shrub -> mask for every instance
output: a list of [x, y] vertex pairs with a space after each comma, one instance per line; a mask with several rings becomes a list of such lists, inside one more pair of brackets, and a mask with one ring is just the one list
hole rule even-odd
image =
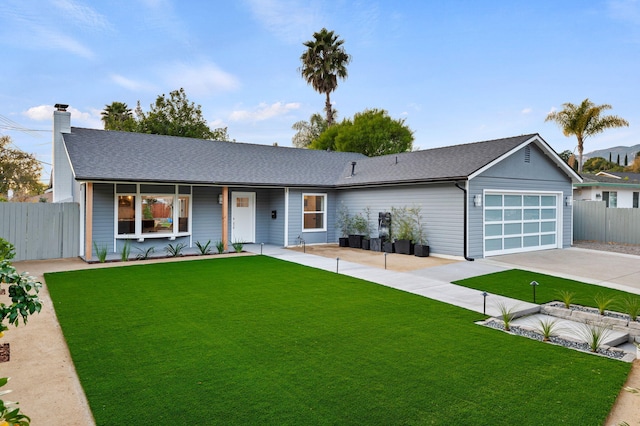
[[588, 346], [591, 352], [596, 352], [611, 332], [611, 330], [607, 322], [599, 322], [601, 323], [587, 324], [581, 324], [577, 331], [580, 337]]
[[593, 297], [600, 315], [604, 315], [606, 310], [613, 305], [617, 298], [611, 296], [607, 296], [602, 293], [598, 293]]
[[640, 313], [640, 298], [630, 295], [623, 299], [622, 306], [624, 312], [628, 314], [631, 321], [636, 321]]
[[141, 248], [137, 248], [135, 249], [139, 250], [139, 254], [136, 256], [136, 260], [147, 260], [155, 251], [154, 247], [150, 247], [146, 249]]
[[205, 255], [210, 254], [211, 250], [210, 244], [211, 246], [211, 240], [208, 240], [206, 244], [202, 244], [198, 241], [195, 243], [201, 255]]
[[558, 294], [565, 307], [565, 308], [569, 309], [571, 304], [575, 301], [575, 294], [576, 293], [565, 290], [560, 290], [559, 289]]
[[543, 337], [543, 341], [549, 341], [550, 337], [554, 336], [558, 328], [558, 320], [553, 320], [550, 318], [546, 318], [544, 319], [540, 319], [537, 324], [535, 328]]
[[97, 256], [100, 263], [104, 263], [106, 261], [107, 253], [107, 249], [106, 245], [101, 246], [99, 247], [95, 241], [94, 243], [94, 248]]
[[14, 258], [15, 256], [15, 248], [13, 244], [2, 238], [0, 238], [0, 260], [10, 260]]
[[233, 242], [232, 245], [236, 253], [241, 253], [243, 249], [243, 243], [241, 242]]
[[174, 245], [172, 244], [168, 244], [168, 245], [165, 249], [165, 251], [168, 255], [170, 257], [177, 257], [182, 255], [182, 251], [186, 245], [183, 243], [178, 243]]
[[500, 312], [500, 316], [503, 321], [505, 331], [510, 331], [510, 325], [513, 320], [515, 316], [515, 310], [516, 306], [509, 307], [503, 302], [501, 301], [496, 304]]
[[130, 250], [130, 242], [127, 240], [125, 240], [121, 253], [121, 259], [124, 263], [125, 262], [129, 260]]
[[222, 241], [217, 241], [215, 244], [217, 250], [219, 254], [225, 253], [224, 252], [224, 242]]

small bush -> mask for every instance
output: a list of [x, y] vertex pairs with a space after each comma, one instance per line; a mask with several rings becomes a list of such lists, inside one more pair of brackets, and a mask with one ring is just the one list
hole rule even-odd
[[101, 246], [99, 247], [95, 241], [94, 243], [94, 248], [97, 256], [100, 263], [104, 263], [106, 261], [107, 253], [107, 249], [106, 245]]
[[224, 242], [222, 241], [217, 241], [215, 244], [217, 250], [219, 254], [223, 254], [225, 249], [224, 246]]
[[130, 242], [127, 240], [125, 240], [121, 253], [121, 259], [124, 263], [125, 262], [129, 260], [130, 251], [131, 247], [130, 246]]
[[15, 248], [13, 244], [2, 238], [0, 238], [0, 260], [10, 260], [14, 258], [15, 256]]
[[594, 300], [597, 308], [600, 314], [600, 315], [604, 315], [606, 310], [613, 305], [617, 298], [611, 296], [607, 296], [603, 293], [599, 293], [594, 296]]
[[593, 352], [597, 352], [601, 345], [611, 332], [611, 330], [607, 322], [601, 322], [594, 324], [582, 324], [578, 329], [578, 333], [581, 339], [588, 345], [589, 349]]
[[510, 325], [513, 320], [515, 316], [515, 310], [516, 306], [509, 307], [503, 302], [497, 302], [497, 306], [500, 312], [500, 316], [503, 321], [505, 331], [510, 331]]
[[640, 313], [640, 298], [630, 295], [623, 299], [622, 306], [623, 311], [628, 314], [631, 321], [636, 321]]
[[136, 248], [139, 252], [140, 253], [136, 256], [136, 260], [147, 260], [155, 251], [154, 247], [150, 247], [146, 249], [140, 248]]
[[206, 244], [203, 245], [203, 244], [198, 241], [195, 243], [201, 255], [206, 255], [211, 253], [211, 249], [210, 244], [211, 246], [211, 240], [208, 240]]
[[236, 253], [241, 253], [243, 249], [243, 243], [239, 242], [234, 242], [232, 245]]
[[165, 248], [165, 252], [171, 257], [177, 257], [182, 255], [182, 251], [186, 245], [183, 243], [178, 243], [174, 245], [172, 244], [167, 244], [169, 245]]
[[559, 290], [558, 293], [560, 299], [563, 303], [565, 307], [565, 308], [569, 309], [571, 304], [574, 303], [575, 299], [575, 294], [576, 293], [565, 290]]
[[551, 336], [555, 336], [558, 328], [558, 321], [550, 318], [546, 318], [544, 319], [540, 319], [535, 328], [543, 337], [543, 341], [549, 341]]

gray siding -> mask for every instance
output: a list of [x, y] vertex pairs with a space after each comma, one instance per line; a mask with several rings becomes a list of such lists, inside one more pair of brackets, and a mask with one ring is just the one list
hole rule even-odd
[[[284, 224], [285, 212], [284, 193], [284, 189], [271, 189], [269, 195], [269, 231], [268, 240], [264, 243], [274, 244], [280, 246], [284, 246]], [[276, 219], [271, 218], [271, 212], [276, 210]]]
[[478, 194], [482, 195], [484, 190], [535, 191], [562, 191], [562, 197], [561, 204], [562, 208], [562, 248], [571, 247], [572, 219], [572, 206], [565, 206], [564, 199], [568, 196], [572, 196], [572, 184], [569, 177], [532, 143], [530, 151], [529, 162], [525, 161], [525, 147], [481, 174], [469, 182], [468, 206], [469, 212], [469, 257], [483, 258], [483, 207], [473, 207], [473, 197]]
[[[296, 188], [289, 191], [289, 222], [288, 245], [295, 245], [299, 244], [299, 237], [303, 238], [306, 244], [318, 244], [322, 243], [335, 242], [335, 214], [336, 192], [333, 190], [313, 188], [300, 189]], [[327, 204], [326, 208], [327, 214], [327, 227], [325, 231], [313, 232], [303, 232], [302, 227], [303, 201], [302, 196], [309, 193], [318, 194], [327, 194]]]
[[221, 188], [213, 187], [200, 187], [198, 186], [193, 188], [192, 195], [192, 234], [194, 247], [197, 240], [203, 244], [210, 240], [213, 244], [222, 239], [222, 207], [218, 202], [218, 195], [222, 192]]
[[[377, 220], [379, 212], [390, 212], [392, 207], [400, 208], [404, 206], [411, 207], [420, 207], [426, 235], [431, 252], [438, 254], [458, 256], [463, 256], [463, 193], [451, 183], [447, 184], [420, 185], [396, 187], [364, 188], [338, 191], [336, 210], [342, 205], [346, 206], [351, 214], [364, 213], [366, 207], [371, 208], [371, 220], [370, 225], [373, 230], [372, 237], [377, 236], [378, 225]], [[339, 235], [334, 226], [335, 242]]]
[[115, 203], [114, 199], [115, 189], [113, 184], [95, 183], [93, 186], [93, 200], [92, 247], [93, 256], [96, 256], [94, 243], [101, 248], [106, 246], [109, 253], [114, 252], [115, 236]]

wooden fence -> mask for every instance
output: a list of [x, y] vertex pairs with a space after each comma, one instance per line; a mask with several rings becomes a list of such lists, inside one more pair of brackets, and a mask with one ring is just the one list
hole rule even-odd
[[0, 237], [15, 245], [16, 252], [15, 261], [74, 257], [79, 255], [80, 222], [79, 207], [77, 203], [6, 203], [0, 203]]
[[574, 201], [573, 206], [573, 240], [588, 240], [604, 242], [610, 242], [630, 244], [640, 244], [640, 209], [634, 208], [607, 208], [605, 201]]

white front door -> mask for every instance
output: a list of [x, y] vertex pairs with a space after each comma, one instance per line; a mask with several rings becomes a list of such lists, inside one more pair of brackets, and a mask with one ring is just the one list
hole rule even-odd
[[256, 194], [253, 192], [236, 192], [232, 192], [231, 226], [232, 230], [231, 235], [231, 243], [239, 242], [246, 243], [251, 243], [255, 242], [255, 204]]

